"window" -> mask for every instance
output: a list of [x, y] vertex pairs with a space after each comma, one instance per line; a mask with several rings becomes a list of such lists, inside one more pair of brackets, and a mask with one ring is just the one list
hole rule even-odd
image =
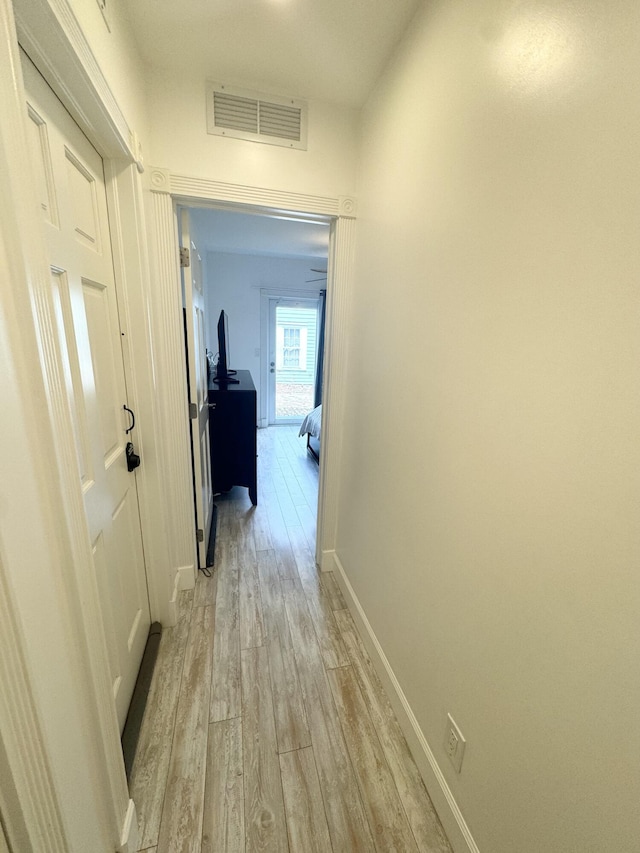
[[276, 361], [278, 370], [292, 370], [305, 371], [307, 367], [307, 352], [308, 330], [302, 326], [284, 325], [278, 325], [276, 329]]
[[285, 327], [283, 338], [283, 368], [300, 368], [300, 357], [301, 349], [300, 342], [300, 328], [289, 328]]

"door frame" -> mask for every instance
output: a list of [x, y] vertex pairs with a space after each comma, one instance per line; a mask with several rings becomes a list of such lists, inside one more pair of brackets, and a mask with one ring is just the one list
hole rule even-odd
[[[327, 274], [326, 332], [323, 372], [324, 382], [323, 405], [323, 449], [320, 460], [316, 553], [314, 558], [322, 570], [333, 570], [337, 534], [339, 478], [341, 467], [342, 437], [341, 430], [346, 390], [347, 330], [354, 265], [356, 204], [354, 197], [324, 197], [232, 184], [177, 174], [160, 167], [150, 166], [147, 180], [152, 199], [149, 218], [151, 255], [157, 259], [154, 274], [156, 294], [161, 293], [167, 302], [179, 301], [180, 309], [165, 315], [162, 330], [156, 329], [166, 341], [177, 330], [182, 336], [181, 289], [176, 235], [177, 207], [213, 207], [225, 210], [330, 223], [330, 232]], [[160, 363], [160, 370], [175, 388], [186, 388], [184, 347], [174, 346], [172, 354]], [[186, 405], [185, 416], [172, 424], [164, 423], [167, 435], [172, 434], [173, 447], [188, 446]]]

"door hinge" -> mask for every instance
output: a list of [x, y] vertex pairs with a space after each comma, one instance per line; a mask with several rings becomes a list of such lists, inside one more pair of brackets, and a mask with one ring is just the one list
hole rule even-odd
[[197, 404], [193, 403], [189, 403], [189, 413], [190, 419], [194, 420], [198, 418]]
[[180, 247], [179, 253], [180, 255], [180, 267], [185, 268], [190, 266], [190, 252], [188, 247]]
[[203, 530], [198, 528], [197, 531], [197, 541], [201, 543], [202, 542], [204, 541], [204, 532]]

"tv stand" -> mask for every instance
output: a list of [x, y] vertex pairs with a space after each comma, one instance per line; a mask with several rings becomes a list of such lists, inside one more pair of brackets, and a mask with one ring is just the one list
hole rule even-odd
[[249, 370], [239, 370], [234, 380], [226, 380], [217, 384], [216, 378], [210, 381], [208, 394], [213, 494], [228, 491], [235, 486], [247, 486], [252, 504], [257, 506], [257, 451], [256, 438], [257, 410], [256, 391]]

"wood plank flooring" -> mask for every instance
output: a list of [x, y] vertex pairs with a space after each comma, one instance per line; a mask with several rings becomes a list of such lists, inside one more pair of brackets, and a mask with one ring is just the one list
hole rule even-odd
[[129, 788], [139, 816], [140, 850], [149, 853], [353, 853], [364, 851], [452, 853], [390, 705], [332, 573], [321, 574], [314, 563], [318, 470], [293, 426], [258, 431], [258, 507], [252, 507], [245, 488], [216, 498], [219, 523], [213, 577], [199, 576], [195, 589], [181, 594], [178, 625], [164, 632]]

